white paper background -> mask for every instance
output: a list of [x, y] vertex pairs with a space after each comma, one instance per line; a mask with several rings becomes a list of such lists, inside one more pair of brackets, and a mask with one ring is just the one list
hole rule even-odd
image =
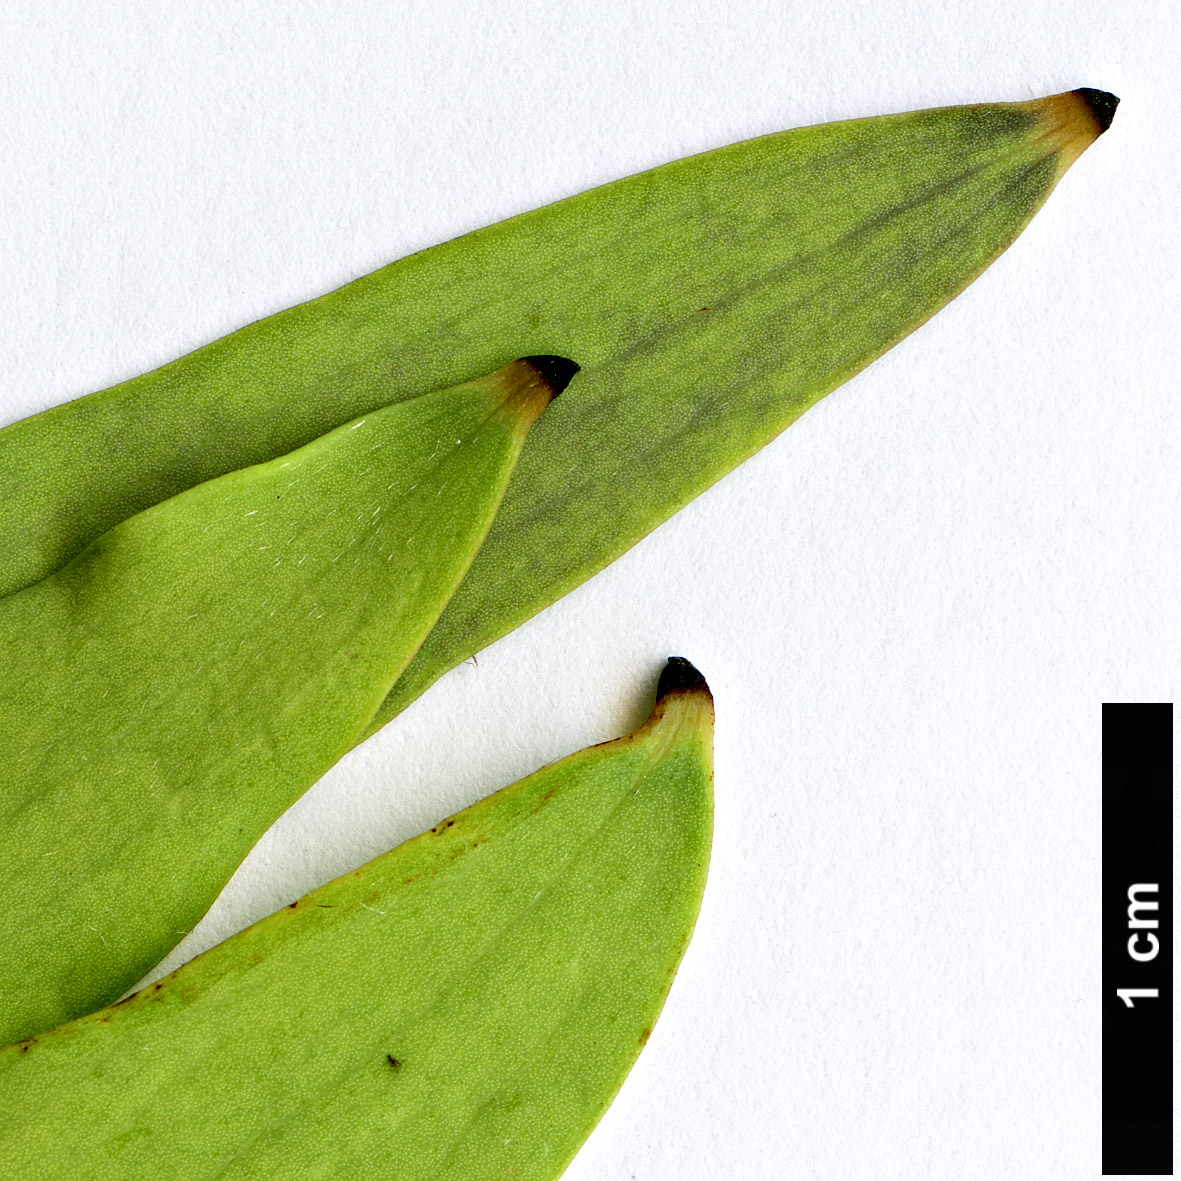
[[316, 786], [267, 836], [169, 966], [543, 763], [638, 724], [666, 655], [687, 655], [706, 673], [718, 701], [716, 841], [703, 915], [660, 1024], [615, 1104], [566, 1176], [572, 1181], [829, 1178], [1079, 1178], [1099, 1175], [1099, 710], [1103, 700], [1175, 700], [1178, 688], [1179, 403], [1176, 364], [1181, 29], [1175, 4], [1094, 0], [654, 3], [73, 3], [8, 2], [0, 12], [0, 357], [0, 423], [148, 370], [260, 316], [321, 293], [416, 248], [672, 158], [792, 125], [971, 101], [1022, 99], [1091, 84], [1124, 99], [1112, 130], [1079, 161], [1018, 243], [953, 305], [601, 575], [446, 679]]

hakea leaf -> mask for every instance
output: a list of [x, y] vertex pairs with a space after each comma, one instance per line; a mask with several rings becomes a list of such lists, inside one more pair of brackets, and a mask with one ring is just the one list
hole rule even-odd
[[273, 457], [382, 404], [484, 373], [514, 354], [559, 353], [579, 359], [584, 374], [537, 430], [486, 544], [453, 601], [371, 725], [382, 725], [442, 674], [587, 579], [792, 423], [801, 413], [915, 329], [973, 280], [1016, 238], [1068, 167], [1110, 124], [1118, 99], [1102, 91], [1082, 89], [1032, 101], [952, 107], [807, 127], [743, 142], [635, 175], [415, 254], [323, 297], [253, 324], [151, 373], [0, 430], [0, 593], [44, 576], [117, 521], [194, 483]]
[[115, 526], [55, 574], [0, 600], [0, 768], [0, 1045], [109, 1003], [142, 977], [198, 921], [264, 830], [352, 746], [438, 616], [486, 534], [530, 425], [576, 366], [548, 356], [518, 361], [483, 379], [376, 411], [281, 458], [198, 485]]
[[516, 783], [233, 937], [123, 1003], [0, 1051], [0, 1159], [5, 1175], [51, 1181], [200, 1181], [204, 1178], [350, 1178], [548, 1181], [559, 1176], [604, 1111], [650, 1035], [694, 926], [705, 882], [712, 820], [712, 701], [703, 681], [688, 662], [673, 659], [665, 671], [652, 719], [628, 737], [579, 752]]

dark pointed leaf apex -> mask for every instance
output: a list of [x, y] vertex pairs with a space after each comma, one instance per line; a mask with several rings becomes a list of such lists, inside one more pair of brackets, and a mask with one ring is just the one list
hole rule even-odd
[[1099, 128], [1100, 135], [1110, 127], [1120, 100], [1113, 94], [1093, 88], [1084, 87], [1075, 89], [1073, 93], [1080, 97], [1088, 106]]
[[553, 397], [558, 396], [580, 370], [580, 366], [570, 359], [553, 355], [534, 355], [522, 358], [523, 361], [533, 367], [545, 384], [550, 388]]
[[683, 693], [702, 692], [713, 699], [707, 684], [701, 673], [688, 660], [678, 657], [670, 657], [661, 675], [657, 689], [657, 703], [672, 693]]

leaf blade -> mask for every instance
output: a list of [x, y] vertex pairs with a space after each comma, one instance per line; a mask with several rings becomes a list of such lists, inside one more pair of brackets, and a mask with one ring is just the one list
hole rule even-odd
[[496, 511], [529, 424], [551, 395], [530, 364], [518, 362], [490, 378], [382, 409], [280, 458], [215, 479], [145, 510], [110, 530], [57, 573], [0, 600], [0, 651], [11, 674], [0, 681], [0, 836], [5, 852], [0, 862], [0, 1042], [13, 1040], [108, 1003], [141, 977], [196, 923], [265, 829], [352, 746], [463, 576]]
[[[578, 358], [584, 372], [536, 435], [485, 550], [423, 648], [373, 720], [372, 733], [441, 675], [590, 576], [782, 430], [811, 405], [929, 318], [1007, 248], [1079, 153], [1109, 125], [1113, 96], [1077, 91], [1031, 102], [944, 108], [791, 130], [668, 164], [420, 252], [309, 303], [260, 321], [152, 373], [0, 431], [0, 591], [41, 576], [113, 521], [201, 479], [280, 452], [391, 399], [458, 382], [513, 355], [554, 351]], [[553, 525], [571, 505], [565, 478], [580, 472], [578, 545], [554, 544]], [[893, 292], [906, 295], [876, 307], [875, 297]], [[609, 425], [588, 448], [585, 431]], [[919, 259], [929, 239], [942, 245]]]
[[579, 752], [513, 785], [230, 939], [127, 1002], [0, 1052], [0, 1090], [7, 1115], [0, 1137], [5, 1159], [40, 1176], [199, 1177], [211, 1176], [500, 1177], [511, 1167], [522, 1181], [557, 1178], [618, 1089], [660, 1011], [701, 905], [712, 824], [710, 701], [700, 686], [665, 691], [653, 719], [632, 736]]

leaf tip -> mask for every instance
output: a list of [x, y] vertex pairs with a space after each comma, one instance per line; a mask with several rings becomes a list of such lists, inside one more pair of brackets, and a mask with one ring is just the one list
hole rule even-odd
[[1056, 181], [1100, 135], [1110, 127], [1120, 99], [1106, 91], [1084, 87], [1039, 99], [1029, 104], [1039, 120], [1037, 141], [1048, 153], [1057, 157]]
[[519, 423], [526, 432], [551, 401], [563, 391], [580, 368], [575, 362], [564, 357], [548, 355], [536, 355], [517, 359], [491, 375], [497, 393], [499, 410]]
[[1096, 135], [1102, 134], [1110, 127], [1120, 101], [1118, 97], [1108, 92], [1083, 86], [1070, 92], [1084, 103], [1097, 127]]
[[682, 657], [670, 657], [667, 662], [659, 680], [657, 690], [657, 704], [662, 703], [666, 697], [675, 694], [703, 695], [712, 702], [712, 695], [702, 674], [692, 663]]
[[521, 363], [532, 367], [542, 382], [549, 387], [552, 397], [557, 397], [566, 388], [570, 381], [580, 370], [580, 366], [570, 359], [553, 355], [533, 355], [521, 359]]

